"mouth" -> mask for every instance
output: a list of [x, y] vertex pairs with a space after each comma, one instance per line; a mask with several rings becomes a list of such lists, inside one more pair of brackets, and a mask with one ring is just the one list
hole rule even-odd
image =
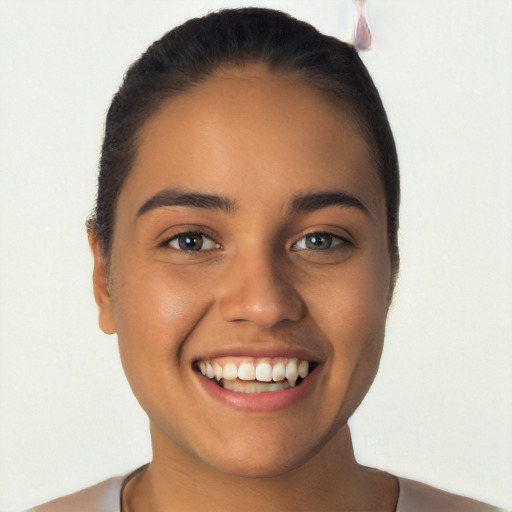
[[302, 383], [315, 368], [316, 363], [303, 359], [283, 357], [262, 358], [242, 357], [221, 357], [210, 359], [203, 359], [196, 361], [194, 365], [196, 370], [215, 384], [231, 392], [247, 394], [268, 393], [294, 388]]

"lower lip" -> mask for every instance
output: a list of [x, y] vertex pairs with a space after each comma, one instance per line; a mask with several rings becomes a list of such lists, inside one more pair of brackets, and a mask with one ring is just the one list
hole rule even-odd
[[294, 404], [305, 398], [314, 388], [320, 368], [316, 367], [300, 384], [295, 387], [277, 391], [258, 393], [242, 393], [230, 391], [225, 389], [201, 374], [202, 373], [195, 372], [200, 384], [207, 393], [216, 400], [225, 404], [236, 410], [247, 412], [275, 412], [281, 410]]

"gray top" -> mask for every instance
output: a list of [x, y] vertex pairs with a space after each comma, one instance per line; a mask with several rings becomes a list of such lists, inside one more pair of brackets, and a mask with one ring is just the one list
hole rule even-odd
[[[468, 498], [452, 494], [426, 485], [418, 482], [402, 478], [398, 478], [400, 489], [396, 512], [498, 512], [502, 510]], [[115, 477], [70, 495], [62, 497], [31, 509], [26, 512], [121, 512], [121, 491], [124, 485], [137, 471], [128, 475]]]

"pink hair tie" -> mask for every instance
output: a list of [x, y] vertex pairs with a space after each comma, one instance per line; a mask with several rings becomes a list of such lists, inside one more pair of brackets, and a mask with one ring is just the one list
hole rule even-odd
[[355, 29], [354, 30], [354, 42], [356, 49], [364, 51], [371, 50], [374, 43], [373, 38], [368, 21], [366, 11], [366, 0], [355, 0], [356, 9], [357, 9]]

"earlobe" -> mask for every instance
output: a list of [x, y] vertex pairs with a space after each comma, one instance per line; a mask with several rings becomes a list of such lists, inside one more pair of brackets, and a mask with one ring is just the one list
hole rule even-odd
[[92, 275], [94, 296], [99, 312], [99, 326], [102, 331], [107, 334], [115, 334], [116, 328], [112, 307], [112, 303], [109, 286], [108, 264], [105, 257], [102, 253], [97, 236], [93, 233], [89, 233], [89, 243], [92, 253], [94, 261], [93, 276]]

